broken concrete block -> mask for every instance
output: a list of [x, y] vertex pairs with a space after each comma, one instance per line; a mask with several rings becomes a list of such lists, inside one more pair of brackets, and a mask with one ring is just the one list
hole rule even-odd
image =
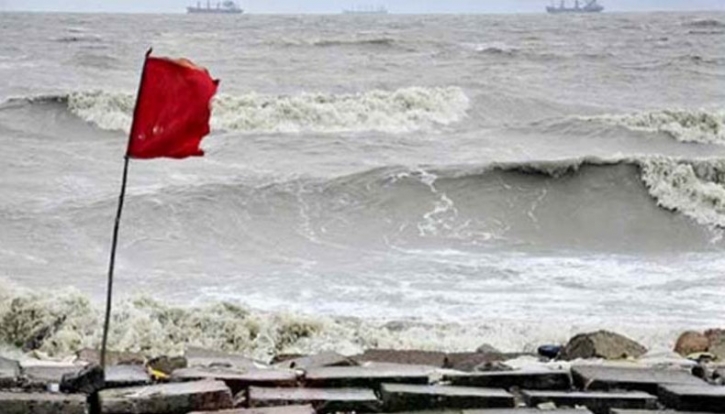
[[351, 367], [334, 367], [314, 368], [307, 371], [304, 376], [304, 382], [307, 386], [318, 387], [351, 387], [378, 388], [381, 383], [395, 383], [428, 384], [430, 376], [435, 372], [435, 368], [422, 366], [395, 364], [384, 364], [376, 365], [372, 364], [363, 366]]
[[551, 402], [555, 404], [559, 407], [571, 407], [584, 406], [590, 410], [595, 414], [608, 414], [611, 409], [616, 408], [647, 409], [651, 409], [656, 407], [656, 397], [646, 393], [637, 391], [631, 392], [575, 392], [553, 391], [536, 391], [526, 390], [522, 392], [528, 406], [533, 407], [543, 403]]
[[452, 385], [492, 388], [499, 388], [508, 389], [515, 387], [523, 389], [542, 390], [568, 390], [571, 386], [570, 375], [568, 371], [560, 370], [534, 370], [529, 371], [499, 371], [453, 374], [444, 375], [443, 380], [449, 381]]
[[286, 387], [296, 386], [298, 381], [298, 373], [292, 370], [274, 369], [252, 369], [247, 371], [227, 368], [210, 368], [197, 367], [176, 370], [172, 375], [172, 379], [182, 381], [209, 379], [224, 381], [231, 390], [234, 395], [250, 386]]
[[316, 414], [316, 412], [311, 405], [296, 405], [292, 406], [267, 407], [257, 408], [242, 408], [210, 412], [194, 412], [188, 414]]
[[73, 393], [92, 394], [104, 387], [104, 371], [99, 365], [87, 365], [77, 372], [72, 372], [64, 374], [62, 377], [59, 388], [61, 392], [68, 393]]
[[86, 395], [51, 394], [47, 393], [22, 393], [0, 392], [0, 413], [5, 414], [86, 414], [87, 410]]
[[637, 368], [596, 365], [571, 366], [572, 376], [576, 386], [584, 390], [621, 390], [642, 391], [657, 395], [658, 385], [669, 384], [683, 384], [700, 385], [705, 384], [702, 380], [697, 378], [685, 371], [674, 369]]
[[105, 388], [111, 388], [126, 387], [142, 385], [146, 385], [151, 383], [151, 377], [144, 366], [136, 365], [118, 365], [106, 367], [105, 374]]
[[356, 361], [350, 358], [334, 352], [325, 352], [314, 355], [306, 356], [297, 358], [289, 359], [274, 365], [275, 367], [289, 369], [296, 369], [307, 370], [313, 368], [336, 366], [353, 366], [358, 365]]
[[[688, 412], [667, 410], [661, 409], [663, 410], [641, 410], [619, 409], [612, 409], [610, 414], [695, 414], [694, 412]], [[713, 413], [700, 412], [696, 414], [713, 414]]]
[[186, 413], [192, 411], [211, 411], [232, 408], [232, 397], [229, 389], [222, 381], [198, 381], [194, 382], [162, 384], [124, 388], [108, 389], [98, 392], [98, 401], [102, 414], [169, 414]]
[[362, 354], [351, 358], [359, 362], [377, 362], [401, 364], [412, 365], [428, 366], [440, 368], [444, 366], [448, 354], [443, 352], [412, 350], [373, 349], [369, 349]]
[[0, 388], [11, 388], [17, 386], [20, 373], [20, 365], [17, 361], [0, 357]]
[[443, 367], [466, 372], [485, 371], [494, 370], [496, 369], [490, 369], [501, 365], [499, 364], [508, 360], [531, 355], [524, 353], [472, 353], [448, 353]]
[[85, 367], [81, 365], [58, 363], [53, 363], [30, 360], [21, 362], [21, 374], [26, 382], [26, 387], [31, 389], [46, 390], [49, 384], [60, 384], [64, 375], [69, 374], [78, 374]]
[[247, 369], [264, 368], [268, 364], [240, 355], [216, 351], [195, 347], [187, 347], [184, 354], [188, 363], [188, 367], [222, 367], [247, 370]]
[[402, 411], [407, 409], [412, 410], [440, 409], [442, 408], [453, 409], [476, 408], [511, 408], [515, 407], [513, 395], [501, 389], [494, 389], [433, 385], [385, 384], [381, 384], [381, 393], [385, 410], [389, 412]]
[[602, 358], [611, 360], [632, 357], [637, 358], [645, 354], [647, 350], [644, 346], [622, 335], [607, 331], [601, 330], [596, 332], [581, 334], [572, 337], [568, 343], [563, 349], [560, 357], [565, 360], [596, 358]]
[[706, 384], [698, 385], [690, 385], [670, 384], [660, 386], [659, 391], [660, 401], [666, 406], [681, 411], [707, 411], [715, 413], [725, 413], [725, 386], [718, 386]]
[[309, 404], [319, 413], [350, 412], [364, 413], [379, 412], [381, 408], [381, 403], [371, 389], [342, 388], [328, 389], [296, 388], [273, 388], [249, 387], [246, 401], [250, 408], [300, 404]]

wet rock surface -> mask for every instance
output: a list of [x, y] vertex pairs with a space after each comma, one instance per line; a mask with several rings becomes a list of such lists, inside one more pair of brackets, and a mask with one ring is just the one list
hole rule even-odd
[[611, 360], [629, 358], [638, 358], [645, 354], [647, 350], [644, 346], [622, 335], [607, 331], [602, 330], [596, 332], [580, 334], [573, 337], [562, 350], [561, 354], [561, 358], [565, 360], [596, 358], [602, 358]]

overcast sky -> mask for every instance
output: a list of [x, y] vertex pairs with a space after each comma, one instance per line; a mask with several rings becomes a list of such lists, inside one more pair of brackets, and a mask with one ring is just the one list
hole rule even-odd
[[[392, 13], [451, 13], [472, 12], [495, 13], [522, 12], [539, 12], [553, 0], [305, 0], [238, 0], [242, 7], [251, 13], [338, 13], [344, 8], [349, 8], [358, 5], [385, 5]], [[184, 12], [185, 6], [195, 4], [197, 0], [0, 0], [0, 10], [22, 10], [132, 12]], [[598, 0], [610, 11], [682, 10], [716, 10], [725, 11], [725, 0]]]

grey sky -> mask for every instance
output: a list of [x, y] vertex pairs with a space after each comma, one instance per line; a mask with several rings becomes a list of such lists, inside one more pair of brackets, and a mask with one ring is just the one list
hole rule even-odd
[[[240, 0], [239, 2], [245, 10], [255, 13], [337, 13], [342, 9], [362, 4], [385, 5], [392, 13], [450, 13], [473, 12], [491, 13], [520, 12], [539, 12], [552, 0], [374, 0], [370, 1], [360, 0]], [[183, 12], [186, 5], [195, 4], [197, 0], [0, 0], [0, 10], [28, 10], [129, 12]], [[725, 11], [725, 0], [599, 0], [610, 11], [680, 10], [714, 10]]]

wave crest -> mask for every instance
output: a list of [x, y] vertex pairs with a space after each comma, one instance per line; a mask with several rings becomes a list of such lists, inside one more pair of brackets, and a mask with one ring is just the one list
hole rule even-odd
[[[390, 91], [375, 90], [356, 94], [340, 94], [306, 93], [290, 96], [276, 96], [249, 94], [240, 96], [220, 95], [213, 102], [212, 126], [217, 129], [263, 133], [288, 132], [349, 132], [374, 130], [392, 132], [403, 132], [431, 128], [437, 125], [446, 125], [458, 121], [464, 117], [469, 106], [469, 100], [462, 90], [456, 87], [434, 88], [411, 87]], [[72, 93], [68, 97], [68, 108], [77, 116], [106, 130], [129, 130], [133, 113], [134, 97], [128, 94], [96, 91]]]
[[660, 110], [662, 111], [647, 112], [624, 115], [610, 115], [588, 118], [588, 120], [601, 120], [614, 125], [622, 126], [636, 131], [655, 132], [664, 133], [681, 142], [711, 143], [725, 145], [725, 111], [687, 110]]

